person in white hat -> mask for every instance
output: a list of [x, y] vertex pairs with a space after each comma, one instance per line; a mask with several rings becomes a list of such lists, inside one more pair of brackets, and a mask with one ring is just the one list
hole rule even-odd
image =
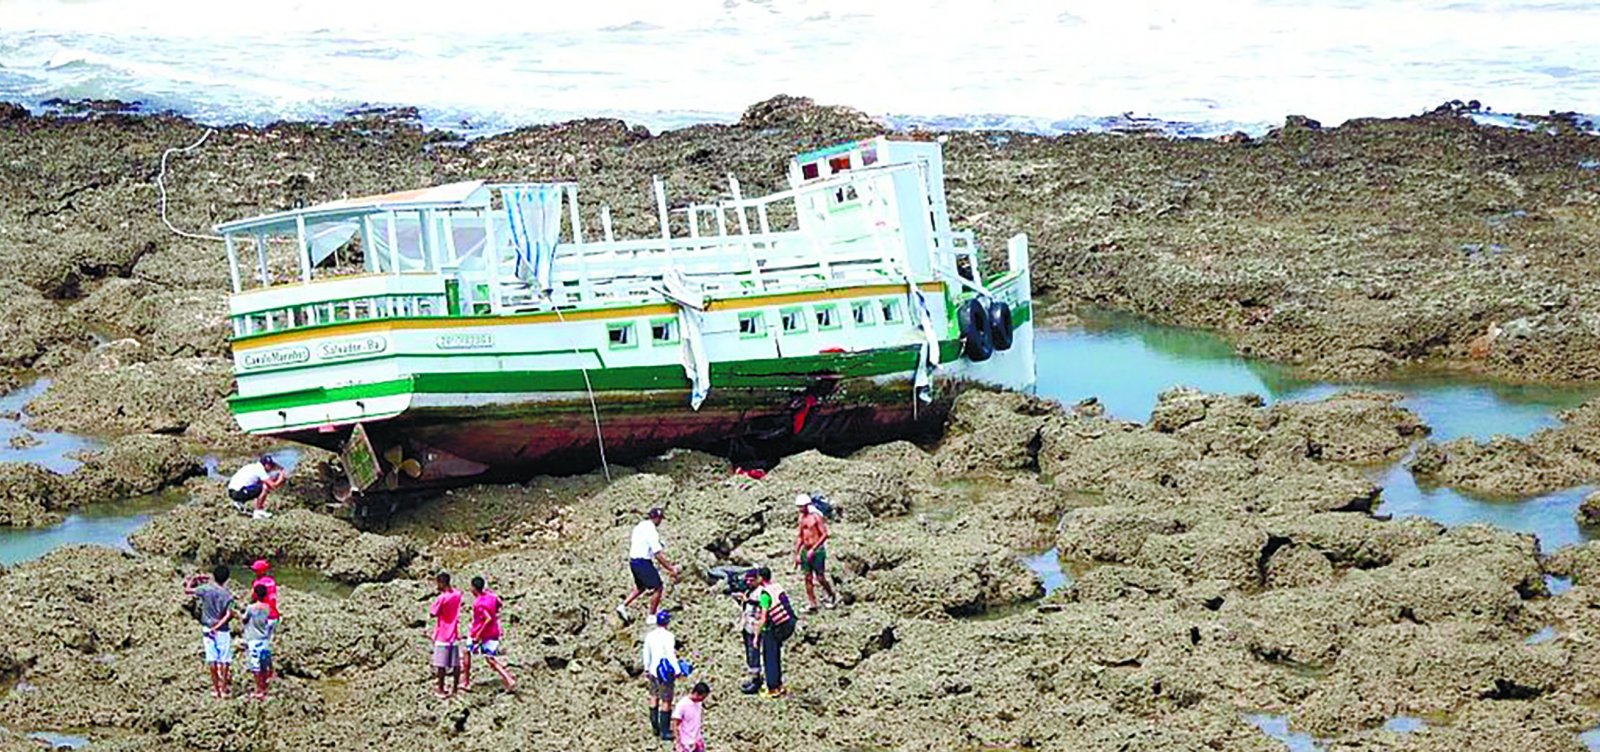
[[826, 544], [829, 537], [829, 530], [825, 517], [813, 507], [811, 497], [803, 492], [795, 495], [795, 504], [798, 509], [798, 533], [794, 559], [796, 568], [804, 573], [806, 593], [808, 600], [808, 611], [814, 612], [819, 605], [814, 590], [819, 583], [827, 595], [826, 607], [833, 608], [838, 600], [825, 572], [826, 562]]

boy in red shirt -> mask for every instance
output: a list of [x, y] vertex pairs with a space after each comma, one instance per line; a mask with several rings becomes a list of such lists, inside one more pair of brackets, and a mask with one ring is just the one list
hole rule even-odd
[[500, 661], [502, 632], [498, 619], [498, 614], [502, 603], [496, 594], [486, 589], [484, 577], [476, 576], [471, 580], [470, 585], [474, 600], [469, 636], [470, 644], [468, 653], [462, 656], [462, 690], [470, 690], [472, 686], [470, 668], [472, 654], [482, 654], [490, 668], [500, 677], [507, 692], [515, 691], [515, 681]]
[[[432, 649], [432, 663], [436, 676], [436, 696], [442, 699], [452, 697], [460, 682], [459, 641], [458, 617], [462, 599], [462, 593], [450, 586], [450, 574], [441, 571], [435, 578], [438, 595], [430, 606], [429, 615], [435, 619], [435, 624], [430, 634]], [[448, 691], [444, 679], [447, 674], [453, 675], [454, 681]]]
[[274, 633], [279, 621], [280, 615], [278, 604], [278, 585], [273, 577], [269, 575], [270, 565], [266, 560], [256, 560], [251, 567], [257, 576], [251, 586], [251, 593], [256, 586], [265, 586], [267, 590], [267, 595], [264, 601], [269, 608], [269, 631]]

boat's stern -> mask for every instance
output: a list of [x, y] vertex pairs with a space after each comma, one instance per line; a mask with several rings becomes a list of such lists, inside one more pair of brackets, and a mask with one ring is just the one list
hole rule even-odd
[[[988, 280], [985, 286], [987, 293], [971, 293], [953, 304], [957, 314], [953, 323], [957, 336], [954, 358], [940, 370], [948, 370], [950, 376], [957, 381], [974, 382], [1001, 388], [1032, 393], [1036, 384], [1036, 367], [1028, 240], [1026, 234], [1017, 234], [1008, 240], [1008, 271]], [[958, 313], [970, 301], [977, 301], [980, 308], [990, 313], [987, 327], [977, 327]], [[989, 340], [988, 346], [970, 346], [968, 340], [983, 336]], [[1009, 337], [999, 329], [1009, 328]], [[978, 332], [976, 328], [986, 328], [987, 332]]]

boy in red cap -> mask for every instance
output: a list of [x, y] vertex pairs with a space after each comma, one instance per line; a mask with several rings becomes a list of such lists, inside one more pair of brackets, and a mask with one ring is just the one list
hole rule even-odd
[[280, 616], [278, 605], [278, 586], [274, 578], [268, 574], [271, 566], [265, 559], [254, 561], [251, 567], [256, 577], [251, 586], [252, 593], [257, 586], [265, 586], [267, 595], [264, 601], [269, 609], [269, 632], [275, 632]]

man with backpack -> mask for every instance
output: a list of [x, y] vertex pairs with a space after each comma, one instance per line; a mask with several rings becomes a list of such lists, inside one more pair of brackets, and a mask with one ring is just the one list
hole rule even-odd
[[836, 605], [837, 597], [825, 573], [826, 559], [826, 544], [829, 537], [829, 528], [823, 511], [817, 507], [819, 501], [815, 496], [802, 493], [796, 495], [795, 502], [799, 513], [797, 542], [794, 556], [795, 568], [803, 573], [808, 603], [807, 612], [815, 612], [819, 606], [815, 593], [815, 584], [820, 583], [827, 596], [826, 606], [831, 609]]
[[643, 671], [648, 688], [648, 699], [652, 729], [659, 739], [672, 741], [672, 730], [671, 726], [675, 680], [678, 675], [680, 663], [676, 651], [676, 638], [668, 628], [671, 618], [668, 611], [658, 611], [654, 618], [654, 627], [644, 636], [641, 654]]
[[768, 567], [761, 567], [758, 571], [761, 584], [756, 592], [757, 611], [755, 624], [761, 650], [767, 689], [766, 696], [773, 698], [782, 697], [788, 693], [783, 684], [781, 651], [783, 643], [794, 634], [797, 616], [784, 589], [775, 583]]

